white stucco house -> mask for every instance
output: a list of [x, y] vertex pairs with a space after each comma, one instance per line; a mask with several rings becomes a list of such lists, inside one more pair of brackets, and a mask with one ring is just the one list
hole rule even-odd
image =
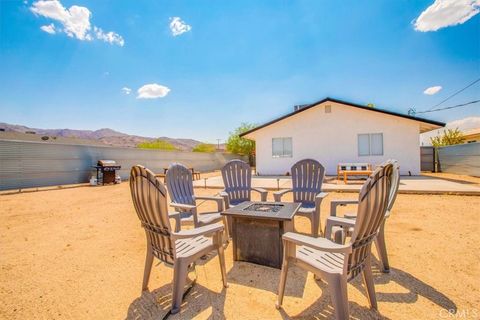
[[294, 163], [302, 159], [311, 158], [318, 160], [326, 169], [326, 175], [336, 175], [337, 163], [370, 163], [374, 165], [379, 164], [388, 159], [395, 159], [399, 161], [402, 175], [418, 175], [420, 171], [420, 161], [419, 134], [428, 131], [444, 127], [445, 123], [379, 109], [331, 98], [326, 98], [320, 101], [307, 105], [299, 106], [292, 112], [255, 128], [240, 136], [256, 141], [256, 170], [259, 175], [285, 175]]

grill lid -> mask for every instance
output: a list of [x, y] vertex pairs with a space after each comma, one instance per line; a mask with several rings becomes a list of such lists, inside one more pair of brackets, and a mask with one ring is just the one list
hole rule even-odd
[[113, 160], [99, 160], [97, 163], [98, 166], [108, 167], [109, 166], [116, 166], [116, 162]]

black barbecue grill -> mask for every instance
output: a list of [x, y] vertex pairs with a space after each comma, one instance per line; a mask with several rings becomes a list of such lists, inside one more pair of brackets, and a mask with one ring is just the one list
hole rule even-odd
[[117, 165], [115, 161], [113, 160], [99, 160], [94, 168], [96, 168], [97, 172], [97, 183], [99, 183], [100, 179], [100, 174], [101, 172], [102, 180], [102, 185], [112, 183], [116, 183], [116, 170], [120, 170], [121, 166]]

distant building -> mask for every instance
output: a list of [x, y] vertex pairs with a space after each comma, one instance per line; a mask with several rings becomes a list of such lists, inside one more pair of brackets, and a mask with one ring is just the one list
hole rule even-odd
[[465, 139], [465, 143], [469, 143], [480, 142], [480, 128], [475, 128], [477, 129], [473, 129], [465, 131], [463, 133]]

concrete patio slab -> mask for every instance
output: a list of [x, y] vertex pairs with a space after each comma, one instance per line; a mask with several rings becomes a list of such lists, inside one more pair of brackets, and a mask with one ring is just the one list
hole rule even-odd
[[[428, 194], [450, 194], [473, 195], [480, 195], [480, 188], [477, 184], [465, 181], [455, 181], [428, 176], [401, 176], [399, 192], [402, 193]], [[269, 190], [274, 190], [290, 188], [292, 184], [291, 177], [281, 176], [252, 176], [252, 186], [263, 188]], [[364, 180], [349, 181], [346, 185], [342, 182], [338, 182], [332, 177], [327, 177], [322, 189], [327, 192], [358, 192], [363, 184]], [[220, 189], [224, 188], [223, 182], [221, 176], [215, 176], [195, 181], [193, 186], [198, 187], [216, 188]]]

